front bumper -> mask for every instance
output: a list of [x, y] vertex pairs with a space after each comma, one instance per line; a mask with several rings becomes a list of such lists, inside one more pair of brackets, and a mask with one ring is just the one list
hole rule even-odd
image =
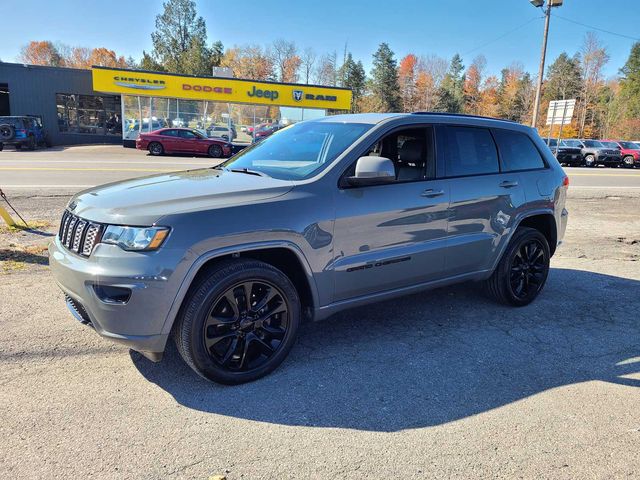
[[[102, 336], [125, 345], [156, 361], [161, 358], [169, 333], [163, 330], [167, 317], [175, 296], [171, 274], [174, 270], [159, 267], [158, 252], [126, 252], [114, 245], [98, 244], [89, 258], [79, 256], [66, 249], [57, 237], [49, 245], [50, 266], [53, 276], [66, 297], [68, 306], [74, 317], [83, 323], [89, 324]], [[131, 290], [131, 296], [125, 303], [107, 301], [99, 296], [100, 288], [105, 286]], [[163, 265], [167, 259], [163, 256]], [[173, 253], [168, 249], [169, 256]]]

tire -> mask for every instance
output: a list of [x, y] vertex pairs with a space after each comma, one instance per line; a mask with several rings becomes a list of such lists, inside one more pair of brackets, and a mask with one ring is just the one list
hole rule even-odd
[[208, 155], [213, 158], [220, 158], [223, 156], [223, 152], [222, 148], [218, 145], [211, 145], [208, 149]]
[[[294, 343], [301, 317], [301, 305], [296, 289], [286, 275], [271, 265], [255, 260], [238, 259], [221, 262], [193, 287], [182, 306], [180, 314], [173, 328], [173, 335], [178, 351], [187, 364], [199, 375], [215, 382], [230, 385], [240, 384], [256, 380], [270, 373], [283, 362]], [[263, 309], [250, 310], [249, 305], [257, 307], [264, 301]], [[247, 282], [253, 284], [248, 288], [250, 301], [246, 303]]]
[[[487, 294], [495, 300], [504, 304], [516, 306], [525, 306], [532, 302], [542, 290], [548, 278], [550, 254], [549, 246], [545, 236], [538, 230], [526, 227], [519, 227], [514, 234], [498, 265], [490, 278], [484, 281], [484, 287]], [[531, 244], [538, 248], [530, 255], [537, 258], [533, 260], [526, 258]], [[522, 292], [517, 292], [522, 281]], [[538, 259], [539, 251], [543, 256]]]
[[0, 141], [5, 142], [7, 142], [11, 140], [15, 137], [15, 128], [13, 125], [7, 124], [0, 124]]
[[164, 154], [164, 149], [162, 145], [158, 142], [151, 142], [148, 146], [148, 150], [151, 155], [156, 156], [160, 156]]
[[589, 154], [585, 156], [585, 165], [588, 167], [592, 168], [597, 166], [596, 163], [595, 156], [591, 154]]
[[628, 155], [623, 158], [623, 166], [627, 168], [634, 168], [634, 158], [632, 155]]

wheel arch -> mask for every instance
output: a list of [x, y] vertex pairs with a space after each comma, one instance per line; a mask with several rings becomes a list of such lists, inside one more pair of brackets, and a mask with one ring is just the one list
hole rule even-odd
[[276, 267], [289, 277], [297, 291], [301, 301], [304, 312], [313, 312], [318, 306], [318, 297], [317, 290], [311, 269], [302, 251], [296, 246], [288, 242], [266, 242], [264, 243], [230, 247], [205, 253], [198, 258], [192, 265], [184, 278], [167, 316], [164, 323], [162, 333], [166, 334], [170, 332], [191, 289], [198, 283], [201, 278], [223, 261], [235, 258], [248, 258], [262, 261]]

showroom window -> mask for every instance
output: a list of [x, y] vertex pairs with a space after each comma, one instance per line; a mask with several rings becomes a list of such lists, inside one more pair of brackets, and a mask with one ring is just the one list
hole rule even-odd
[[58, 130], [63, 133], [111, 135], [122, 135], [121, 105], [119, 96], [105, 96], [70, 94], [59, 94], [56, 97]]

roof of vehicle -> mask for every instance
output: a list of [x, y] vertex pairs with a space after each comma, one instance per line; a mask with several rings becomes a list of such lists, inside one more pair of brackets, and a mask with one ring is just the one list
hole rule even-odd
[[494, 122], [505, 123], [511, 126], [520, 124], [514, 121], [482, 116], [453, 113], [439, 112], [421, 112], [401, 113], [372, 113], [344, 114], [329, 116], [321, 118], [315, 121], [334, 122], [347, 122], [352, 123], [377, 124], [393, 118], [421, 116], [444, 119], [449, 118], [455, 118], [470, 119], [485, 120]]

